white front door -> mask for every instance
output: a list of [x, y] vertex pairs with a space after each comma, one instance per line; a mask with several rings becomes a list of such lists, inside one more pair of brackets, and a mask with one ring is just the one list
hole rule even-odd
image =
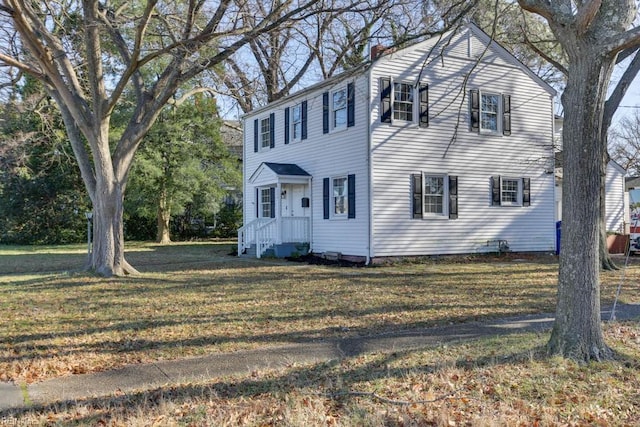
[[303, 207], [303, 198], [308, 198], [308, 186], [304, 184], [283, 184], [281, 188], [281, 217], [297, 217], [310, 216], [310, 207]]

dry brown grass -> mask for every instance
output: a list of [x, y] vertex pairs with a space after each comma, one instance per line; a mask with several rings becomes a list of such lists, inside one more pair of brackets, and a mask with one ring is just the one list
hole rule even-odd
[[[82, 248], [47, 248], [41, 251], [24, 252], [21, 248], [0, 249], [1, 329], [5, 333], [0, 345], [0, 379], [31, 382], [64, 375], [100, 371], [123, 365], [327, 338], [373, 334], [386, 331], [477, 320], [518, 314], [554, 311], [557, 265], [552, 257], [470, 257], [397, 264], [370, 268], [341, 268], [271, 260], [249, 260], [228, 256], [230, 243], [207, 243], [166, 246], [138, 245], [133, 247], [127, 258], [144, 273], [136, 277], [104, 279], [74, 272], [59, 272], [75, 258], [79, 266], [83, 260]], [[603, 274], [603, 299], [611, 302], [620, 277], [619, 273]], [[634, 266], [627, 270], [627, 283], [639, 283], [640, 267]], [[639, 290], [626, 287], [622, 296], [628, 301], [638, 301]], [[30, 269], [55, 273], [29, 273]]]
[[364, 354], [357, 357], [311, 366], [294, 366], [286, 370], [257, 372], [247, 377], [232, 377], [123, 395], [7, 412], [6, 419], [30, 425], [187, 426], [530, 426], [634, 426], [640, 423], [640, 327], [637, 322], [605, 324], [605, 333], [608, 341], [617, 352], [616, 361], [578, 365], [567, 360], [541, 358], [541, 349], [549, 335], [517, 334], [420, 350], [383, 354]]
[[[136, 363], [325, 338], [373, 334], [386, 331], [493, 318], [510, 315], [553, 311], [557, 270], [554, 257], [456, 257], [367, 268], [342, 268], [269, 260], [242, 260], [228, 255], [230, 243], [205, 243], [167, 246], [133, 245], [127, 258], [144, 273], [137, 277], [102, 279], [69, 270], [83, 261], [83, 247], [33, 248], [0, 248], [0, 328], [4, 332], [0, 345], [0, 379], [29, 382], [65, 375], [98, 371]], [[619, 356], [612, 362], [584, 365], [540, 356], [548, 335], [521, 334], [421, 350], [387, 354], [369, 354], [314, 366], [295, 365], [288, 370], [256, 372], [249, 377], [236, 377], [44, 407], [10, 411], [0, 415], [0, 425], [3, 421], [38, 425], [209, 426], [228, 425], [350, 426], [467, 425], [640, 425], [640, 328], [636, 322], [604, 324], [607, 339]], [[640, 303], [640, 266], [636, 257], [627, 271], [621, 295], [623, 302]], [[610, 303], [620, 282], [621, 272], [602, 273], [603, 304]]]

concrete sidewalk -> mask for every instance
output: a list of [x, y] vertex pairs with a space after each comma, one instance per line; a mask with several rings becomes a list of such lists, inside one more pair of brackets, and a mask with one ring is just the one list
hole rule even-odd
[[[120, 369], [90, 374], [67, 376], [25, 386], [24, 390], [12, 383], [0, 383], [0, 411], [26, 406], [25, 401], [36, 406], [91, 397], [110, 396], [117, 392], [142, 391], [167, 385], [206, 380], [223, 376], [248, 374], [257, 370], [285, 368], [294, 364], [317, 363], [367, 353], [401, 351], [438, 345], [442, 343], [530, 331], [543, 331], [552, 328], [553, 316], [544, 314], [508, 318], [482, 323], [470, 323], [412, 330], [369, 336], [328, 341], [304, 343], [239, 352], [216, 354], [209, 356], [148, 364], [132, 365]], [[616, 319], [623, 320], [640, 317], [640, 305], [619, 304], [616, 309]], [[602, 311], [602, 319], [607, 322], [610, 318], [610, 309]]]

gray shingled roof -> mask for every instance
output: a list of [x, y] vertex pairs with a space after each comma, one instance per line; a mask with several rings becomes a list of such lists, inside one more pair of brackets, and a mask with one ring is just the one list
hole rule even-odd
[[312, 176], [296, 164], [289, 164], [275, 163], [265, 162], [264, 164], [272, 170], [278, 175], [285, 176]]

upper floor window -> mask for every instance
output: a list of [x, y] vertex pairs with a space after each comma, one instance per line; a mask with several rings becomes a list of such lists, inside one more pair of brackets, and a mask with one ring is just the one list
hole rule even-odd
[[495, 132], [498, 132], [498, 126], [499, 104], [499, 95], [489, 94], [482, 94], [481, 96], [480, 125], [482, 130], [487, 130]]
[[332, 101], [331, 106], [332, 128], [335, 129], [346, 127], [347, 119], [347, 92], [346, 87], [332, 92], [331, 97]]
[[260, 134], [261, 148], [269, 148], [271, 145], [271, 139], [270, 141], [271, 134], [271, 130], [270, 128], [271, 124], [269, 119], [265, 118], [260, 120]]
[[471, 131], [481, 133], [501, 133], [507, 136], [511, 134], [511, 99], [510, 95], [485, 92], [475, 89], [470, 91], [470, 125]]
[[292, 107], [291, 114], [291, 120], [292, 124], [291, 125], [292, 138], [295, 142], [301, 138], [302, 124], [302, 105], [298, 104]]
[[258, 119], [254, 119], [254, 152], [257, 152], [263, 149], [274, 148], [275, 144], [275, 113], [270, 113], [268, 117]]
[[296, 141], [305, 140], [307, 137], [307, 101], [305, 100], [291, 107], [286, 107], [284, 113], [284, 143], [288, 144], [292, 141]]
[[348, 83], [347, 85], [328, 92], [323, 92], [323, 134], [336, 130], [344, 129], [355, 125], [355, 92], [354, 83]]
[[429, 123], [428, 98], [428, 85], [422, 83], [417, 86], [414, 84], [406, 82], [396, 82], [389, 78], [380, 78], [381, 100], [381, 122], [388, 123], [416, 123], [423, 127], [428, 127]]
[[414, 108], [413, 95], [413, 88], [410, 84], [404, 83], [394, 83], [393, 96], [393, 119], [411, 122], [413, 121], [413, 112]]

